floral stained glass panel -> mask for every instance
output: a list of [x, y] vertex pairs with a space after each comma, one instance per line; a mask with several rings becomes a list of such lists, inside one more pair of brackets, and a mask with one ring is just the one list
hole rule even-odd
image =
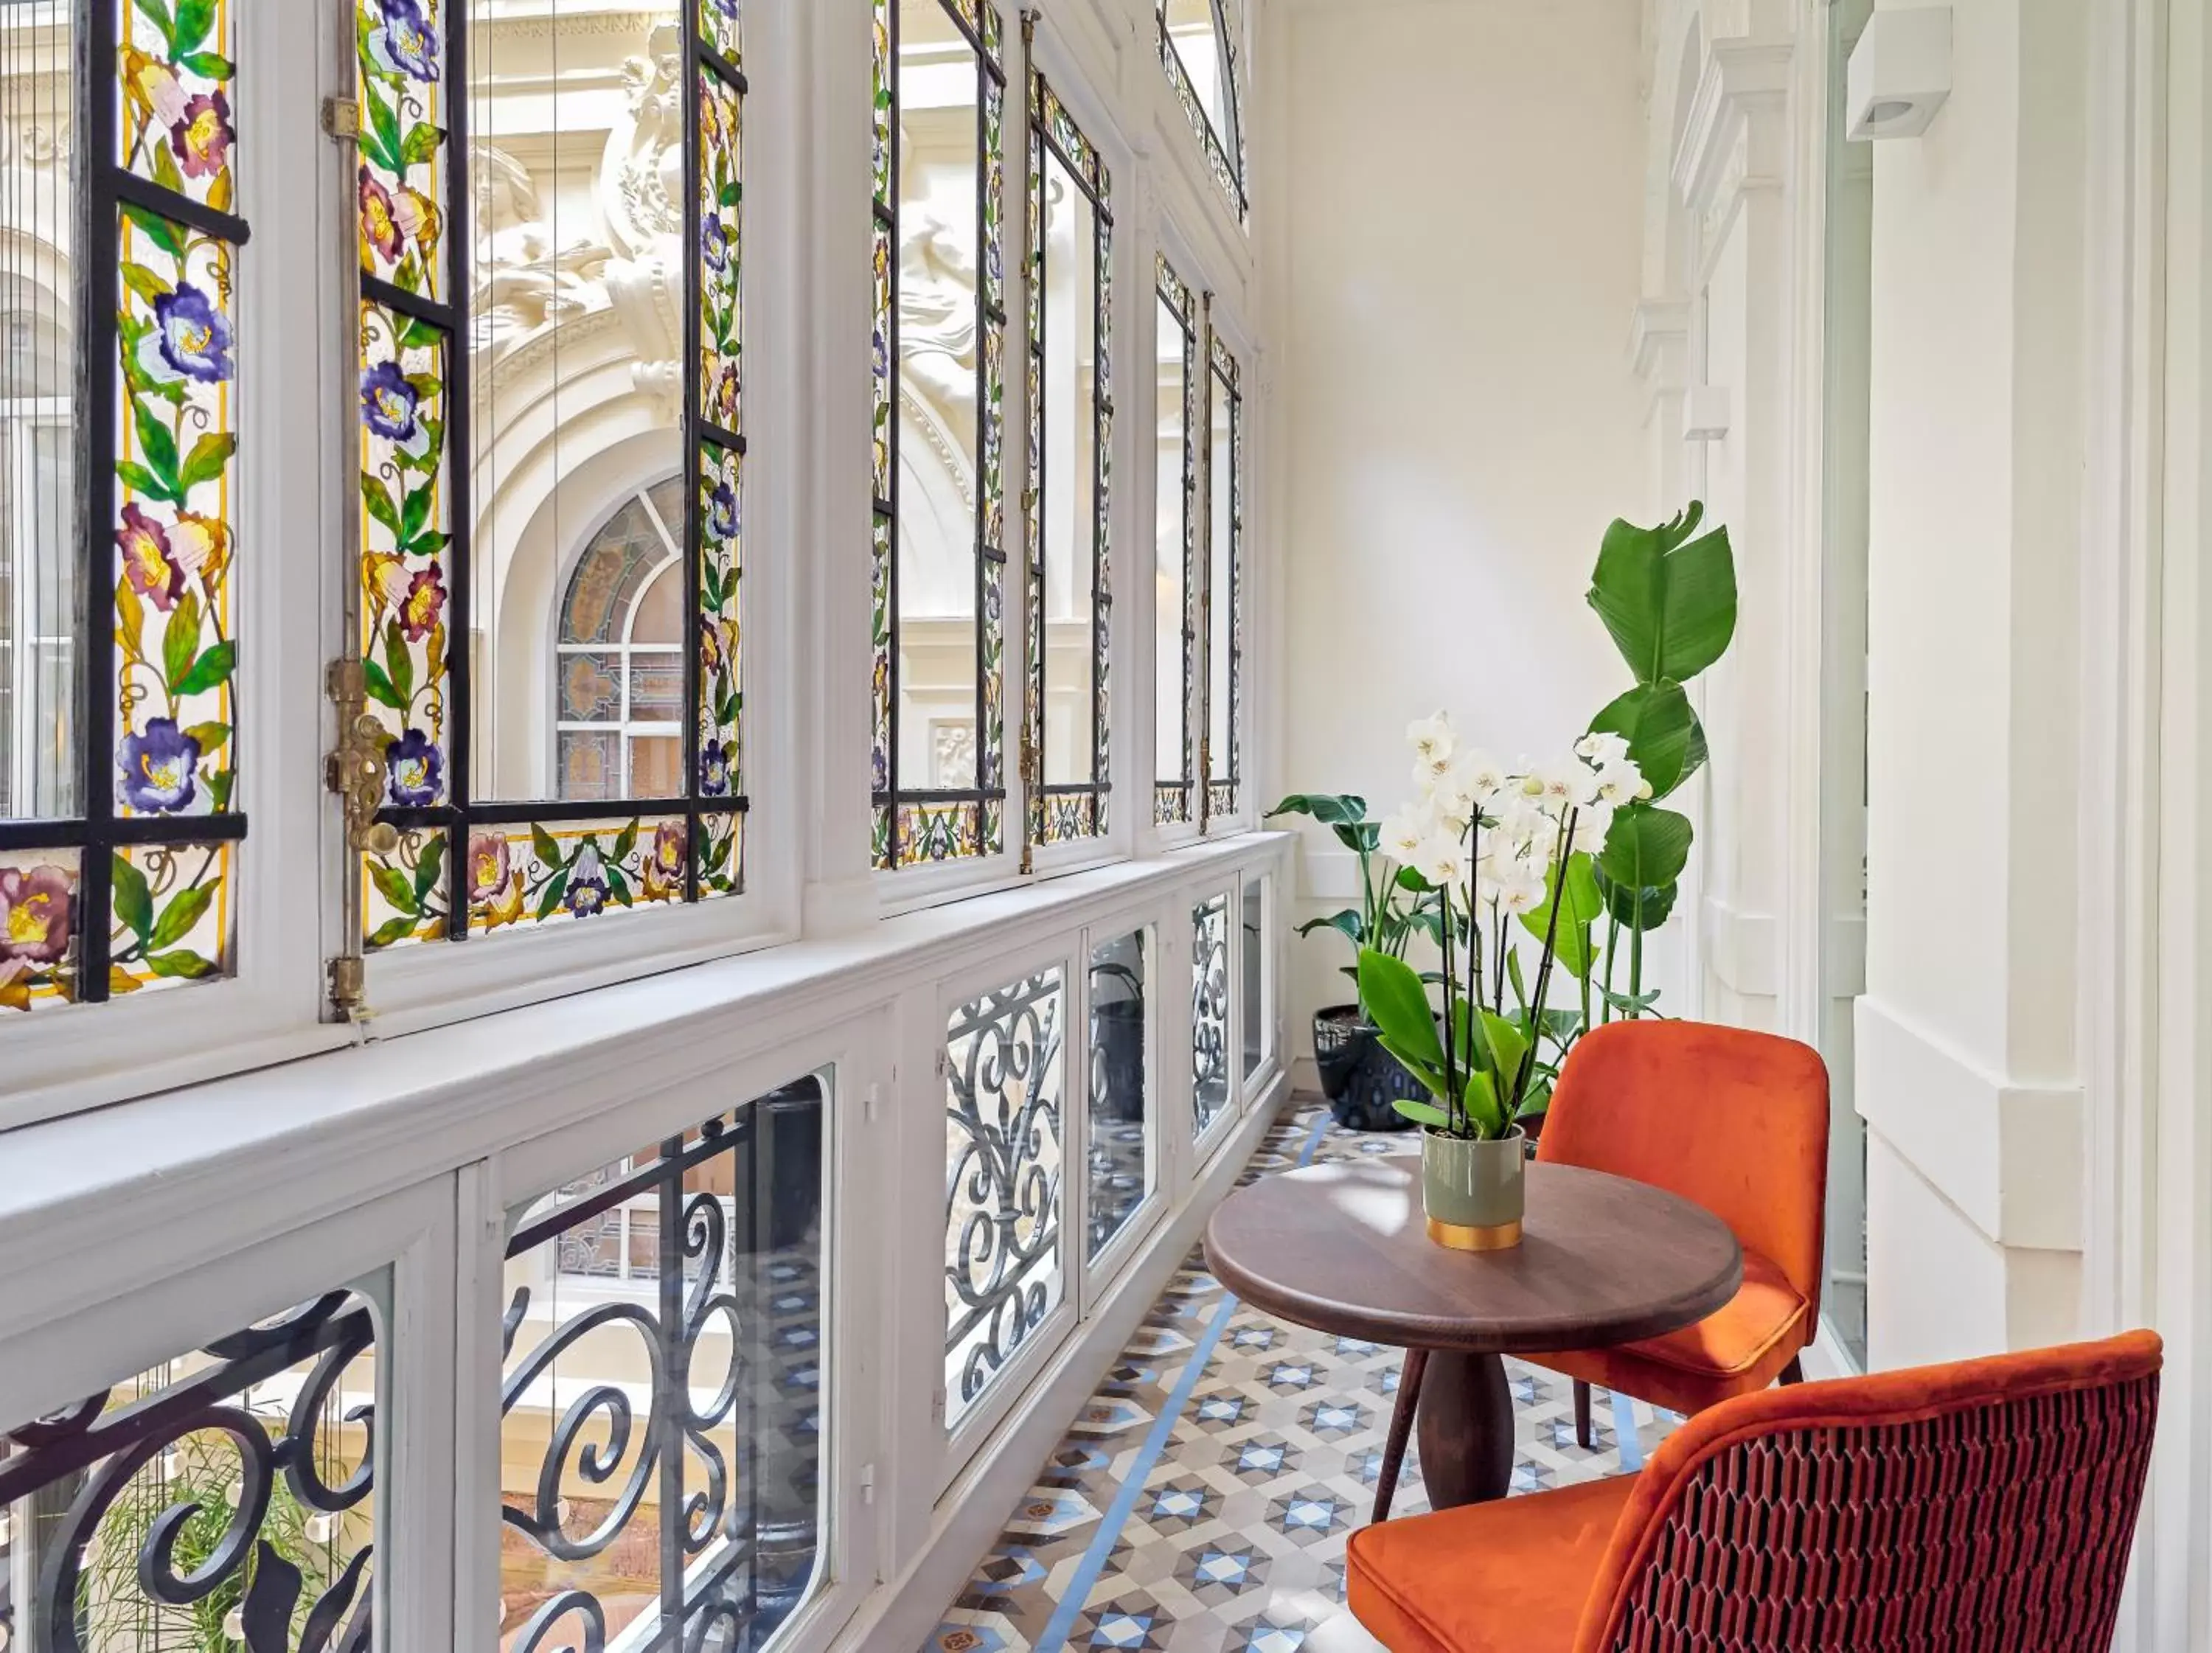
[[356, 195], [362, 272], [426, 299], [448, 300], [440, 254], [447, 231], [441, 155], [447, 136], [443, 106], [446, 49], [443, 15], [447, 0], [356, 0], [357, 87], [361, 112]]
[[235, 210], [233, 0], [179, 0], [173, 6], [137, 0], [107, 0], [117, 8], [119, 129], [115, 159], [125, 169], [179, 195], [221, 212]]
[[228, 243], [137, 207], [125, 206], [118, 219], [118, 337], [122, 390], [114, 437], [116, 495], [114, 616], [117, 769], [114, 805], [118, 816], [208, 815], [228, 809], [236, 780], [232, 698], [237, 654], [232, 597], [234, 471], [238, 443], [232, 408], [237, 364], [232, 310], [234, 250]]
[[741, 107], [738, 93], [709, 68], [699, 74], [701, 175], [698, 182], [701, 238], [699, 412], [703, 421], [733, 434], [740, 428], [740, 280], [742, 264], [742, 200], [739, 165]]
[[76, 922], [80, 852], [71, 848], [30, 851], [0, 851], [0, 1011], [23, 1011], [68, 1002], [76, 997], [76, 974], [80, 949]]
[[220, 843], [129, 846], [112, 855], [109, 992], [116, 995], [217, 976], [228, 972], [232, 929], [230, 891], [234, 845]]
[[386, 803], [402, 809], [442, 804], [448, 796], [450, 549], [453, 540], [447, 479], [449, 337], [431, 325], [374, 302], [360, 309], [361, 374], [357, 404], [362, 553], [360, 641], [371, 708], [391, 737], [386, 750]]
[[741, 577], [741, 456], [737, 450], [702, 441], [699, 453], [702, 523], [699, 632], [700, 675], [698, 792], [703, 799], [722, 799], [742, 794], [744, 787], [742, 753], [742, 661], [738, 607]]

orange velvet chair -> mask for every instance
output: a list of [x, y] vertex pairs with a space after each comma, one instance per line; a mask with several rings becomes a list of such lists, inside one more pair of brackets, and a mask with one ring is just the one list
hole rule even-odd
[[1564, 1067], [1538, 1141], [1537, 1159], [1603, 1170], [1667, 1188], [1714, 1212], [1733, 1229], [1744, 1251], [1744, 1283], [1731, 1303], [1698, 1323], [1662, 1336], [1612, 1348], [1524, 1356], [1574, 1379], [1577, 1441], [1589, 1449], [1592, 1383], [1686, 1414], [1801, 1375], [1798, 1355], [1817, 1335], [1823, 1258], [1830, 1105], [1826, 1068], [1816, 1051], [1796, 1041], [1713, 1024], [1654, 1020], [1610, 1024], [1583, 1037]]
[[1348, 1600], [1354, 1615], [1394, 1653], [2103, 1653], [2112, 1636], [2156, 1420], [2160, 1340], [2138, 1331], [2106, 1341], [1757, 1392], [1723, 1401], [1674, 1431], [1640, 1474], [1384, 1522], [1353, 1533], [1348, 1550]]

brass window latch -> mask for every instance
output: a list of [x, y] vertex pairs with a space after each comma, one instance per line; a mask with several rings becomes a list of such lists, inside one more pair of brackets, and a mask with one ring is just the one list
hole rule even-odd
[[367, 710], [366, 676], [362, 663], [356, 658], [333, 661], [328, 669], [327, 692], [337, 712], [338, 744], [325, 758], [325, 787], [341, 799], [349, 848], [357, 852], [387, 855], [398, 848], [399, 832], [390, 823], [375, 819], [383, 799], [385, 778], [385, 732], [379, 720]]

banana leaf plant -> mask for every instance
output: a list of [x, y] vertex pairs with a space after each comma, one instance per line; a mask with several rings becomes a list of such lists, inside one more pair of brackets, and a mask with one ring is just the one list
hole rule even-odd
[[[1425, 936], [1433, 942], [1441, 938], [1441, 905], [1409, 869], [1395, 864], [1381, 852], [1379, 823], [1369, 818], [1368, 801], [1355, 794], [1299, 794], [1289, 795], [1267, 813], [1267, 819], [1301, 815], [1328, 827], [1338, 842], [1355, 854], [1359, 870], [1360, 903], [1299, 925], [1297, 933], [1303, 937], [1322, 930], [1340, 934], [1355, 951], [1371, 946], [1394, 957], [1404, 959], [1415, 936]], [[1359, 973], [1355, 964], [1343, 967], [1343, 973], [1358, 984]]]
[[[1689, 818], [1662, 805], [1708, 760], [1706, 740], [1685, 686], [1719, 660], [1731, 644], [1739, 618], [1739, 596], [1730, 542], [1725, 526], [1699, 534], [1705, 507], [1693, 501], [1680, 515], [1658, 527], [1643, 528], [1617, 520], [1606, 532], [1588, 598], [1635, 678], [1634, 685], [1598, 713], [1589, 729], [1621, 738], [1650, 788], [1650, 795], [1617, 811], [1593, 871], [1605, 928], [1599, 995], [1604, 1021], [1649, 1013], [1657, 995], [1644, 989], [1644, 940], [1672, 916], [1694, 837]], [[1616, 993], [1614, 967], [1626, 937], [1626, 991]], [[1583, 1024], [1591, 1025], [1587, 994]]]

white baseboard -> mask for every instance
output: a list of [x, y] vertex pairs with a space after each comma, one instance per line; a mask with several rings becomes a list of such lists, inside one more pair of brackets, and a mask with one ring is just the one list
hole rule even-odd
[[911, 1565], [866, 1597], [834, 1647], [854, 1653], [878, 1653], [921, 1646], [1003, 1530], [1006, 1517], [1127, 1344], [1202, 1232], [1205, 1222], [1257, 1149], [1292, 1092], [1289, 1079], [1279, 1074], [1266, 1097], [1244, 1119], [1178, 1211], [1161, 1226], [1035, 1384], [940, 1499], [928, 1540]]

